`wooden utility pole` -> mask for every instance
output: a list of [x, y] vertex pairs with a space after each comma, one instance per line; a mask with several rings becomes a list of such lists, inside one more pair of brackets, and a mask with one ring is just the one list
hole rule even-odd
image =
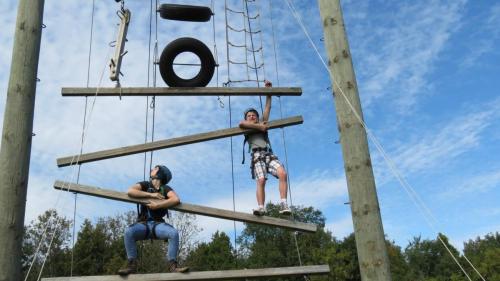
[[[333, 88], [338, 124], [340, 135], [352, 215], [353, 221], [357, 251], [362, 281], [391, 281], [388, 257], [372, 167], [369, 151], [366, 132], [358, 118], [363, 118], [356, 80], [345, 30], [343, 18], [339, 0], [319, 0], [319, 6], [324, 32], [324, 42], [329, 57], [328, 61]], [[347, 99], [351, 105], [347, 104]]]
[[31, 147], [35, 97], [43, 14], [44, 0], [19, 0], [16, 24], [10, 76], [6, 100], [0, 156], [0, 281], [13, 281], [22, 280], [21, 271], [21, 251], [28, 179]]

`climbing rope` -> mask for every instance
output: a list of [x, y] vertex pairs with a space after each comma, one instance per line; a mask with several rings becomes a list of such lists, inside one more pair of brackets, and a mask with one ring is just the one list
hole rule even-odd
[[[366, 131], [367, 135], [381, 154], [384, 160], [393, 174], [398, 180], [400, 184], [405, 190], [414, 204], [415, 204], [432, 230], [439, 234], [439, 232], [434, 224], [437, 220], [431, 211], [413, 188], [403, 176], [378, 140], [368, 127], [349, 100], [343, 90], [334, 78], [333, 82], [337, 88], [358, 121]], [[311, 38], [300, 16], [290, 0], [286, 0], [287, 5], [308, 39], [311, 45], [320, 59], [324, 67], [331, 77], [331, 72], [318, 50]], [[458, 260], [456, 258], [444, 241], [438, 235], [438, 239], [467, 278], [471, 281], [472, 280]], [[483, 281], [485, 280], [473, 264], [466, 258], [467, 261]]]
[[[275, 33], [271, 1], [268, 1], [269, 5], [270, 16], [272, 36], [273, 49], [273, 53], [275, 65], [275, 78], [277, 82], [277, 86], [280, 87], [279, 74], [279, 68], [277, 56], [276, 37]], [[288, 160], [288, 155], [286, 142], [285, 129], [281, 127], [281, 133], [282, 143], [284, 151], [285, 157], [285, 165], [287, 172], [287, 185], [288, 193], [290, 200], [290, 206], [294, 207], [291, 185]], [[297, 254], [299, 265], [302, 266], [302, 261], [300, 249], [298, 242], [297, 235], [297, 231], [294, 231], [292, 235], [294, 240], [295, 247]], [[281, 96], [278, 96], [279, 104], [280, 118], [283, 119], [283, 107], [282, 103]], [[304, 280], [309, 280], [309, 278], [305, 275], [303, 275]], [[292, 220], [296, 219], [292, 211], [292, 213]]]
[[[151, 62], [151, 50], [152, 32], [153, 10], [154, 12], [153, 5], [153, 0], [150, 0], [149, 24], [148, 47], [147, 70], [147, 87], [151, 86], [150, 85], [150, 75], [151, 67], [156, 67]], [[149, 109], [149, 96], [147, 96], [145, 106], [145, 129], [144, 142], [146, 145], [148, 138], [148, 131]], [[144, 182], [146, 180], [147, 168], [147, 152], [144, 152], [143, 177]], [[139, 208], [137, 205], [137, 207], [139, 213]]]
[[[156, 97], [154, 96], [153, 95], [150, 105], [149, 105], [152, 110], [152, 115], [151, 142], [155, 141], [154, 140], [155, 128], [156, 106]], [[155, 16], [155, 41], [153, 57], [154, 62], [158, 62], [158, 13], [156, 13]], [[156, 87], [157, 81], [157, 74], [156, 67], [154, 67], [153, 72], [153, 87]], [[154, 151], [152, 150], [151, 149], [150, 154], [149, 170], [151, 170], [153, 165], [153, 157]], [[160, 2], [157, 0], [155, 0], [155, 4], [157, 8]]]
[[[235, 194], [235, 187], [234, 168], [233, 145], [233, 137], [230, 137], [230, 147], [231, 169], [232, 195], [233, 211], [236, 211]], [[226, 44], [226, 54], [228, 82], [223, 85], [229, 87], [231, 82], [230, 81], [230, 73], [229, 50], [229, 46], [230, 45]], [[234, 247], [236, 257], [238, 257], [237, 234], [236, 221], [233, 220]], [[228, 103], [229, 123], [229, 127], [233, 126], [232, 125], [232, 113], [231, 96], [228, 96]], [[228, 25], [229, 27], [227, 13], [228, 9], [227, 4], [227, 0], [225, 2], [225, 11], [226, 33], [226, 42], [229, 42], [228, 33]], [[235, 267], [237, 268], [238, 265], [237, 262], [238, 259], [235, 259]]]
[[[233, 145], [233, 137], [230, 137], [230, 145], [231, 165], [231, 169], [232, 191], [232, 195], [233, 211], [236, 211], [235, 194], [235, 185], [234, 170], [234, 166]], [[236, 220], [235, 222], [233, 219], [234, 237], [234, 242], [235, 246], [234, 246], [236, 257], [238, 257], [237, 242], [236, 238], [237, 238]], [[231, 96], [228, 97], [228, 101], [229, 109], [228, 108], [229, 116], [229, 127], [233, 126], [232, 125], [232, 111], [231, 100]], [[237, 268], [237, 260], [239, 259], [235, 259], [236, 266]]]
[[[248, 27], [248, 34], [250, 39], [251, 45], [251, 53], [253, 60], [254, 64], [253, 65], [253, 69], [251, 66], [250, 68], [255, 70], [255, 74], [256, 80], [259, 81], [259, 76], [258, 69], [255, 52], [255, 48], [253, 38], [252, 28], [250, 19], [251, 19], [249, 12], [248, 4], [248, 0], [244, 0], [246, 12], [246, 16]], [[262, 96], [259, 96], [260, 105], [261, 109], [261, 116], [263, 116], [263, 109]], [[254, 19], [258, 17], [260, 18], [260, 14], [257, 14]], [[257, 83], [257, 87], [260, 87], [260, 83], [258, 82]], [[262, 50], [262, 45], [261, 48]], [[263, 66], [263, 61], [262, 64]]]
[[[91, 59], [92, 50], [93, 34], [94, 18], [95, 12], [95, 0], [92, 1], [91, 26], [90, 30], [89, 47], [88, 57], [87, 72], [87, 79], [86, 83], [87, 89], [89, 86], [90, 79]], [[75, 237], [76, 227], [76, 221], [77, 199], [78, 195], [75, 191], [74, 196], [73, 221], [72, 240], [71, 260], [70, 271], [70, 277], [73, 276], [74, 256]], [[88, 98], [85, 96], [84, 116], [83, 114], [82, 130], [81, 141], [80, 154], [84, 153], [83, 152], [84, 130], [88, 104]], [[79, 183], [80, 174], [81, 170], [81, 165], [78, 165], [77, 179], [76, 182]]]
[[[86, 139], [86, 136], [95, 105], [103, 80], [104, 74], [108, 66], [107, 62], [112, 50], [110, 48], [105, 57], [105, 59], [96, 90], [95, 94], [90, 104], [90, 108], [85, 110], [82, 134], [80, 145], [80, 154], [73, 156], [70, 162], [70, 166], [74, 165], [74, 163], [78, 163], [80, 159]], [[33, 266], [37, 258], [44, 240], [47, 235], [47, 231], [48, 229], [52, 229], [53, 225], [56, 225], [52, 233], [48, 235], [51, 236], [50, 242], [44, 255], [44, 260], [40, 269], [40, 275], [43, 271], [47, 257], [52, 245], [53, 240], [57, 232], [62, 226], [62, 224], [55, 220], [54, 217], [50, 217], [46, 223], [39, 242], [34, 253], [24, 280], [27, 280], [31, 272]], [[72, 173], [66, 177], [65, 182], [67, 182], [68, 177], [72, 183], [74, 179], [78, 177], [79, 167], [74, 167]], [[52, 207], [54, 210], [58, 206], [62, 193], [58, 193], [55, 202]], [[60, 190], [71, 191], [71, 184], [65, 183]], [[87, 106], [87, 99], [86, 104]]]
[[[219, 87], [219, 68], [218, 51], [216, 41], [216, 34], [215, 29], [216, 31], [215, 22], [215, 4], [214, 0], [211, 0], [211, 9], [213, 14], [212, 19], [213, 39], [213, 50], [215, 59], [216, 71], [216, 86]], [[218, 95], [217, 99], [219, 103], [220, 108], [224, 108], [224, 103], [220, 95], [219, 97]]]
[[[43, 232], [42, 237], [35, 253], [29, 269], [26, 275], [25, 281], [26, 281], [28, 277], [38, 253], [40, 250], [42, 242], [43, 242], [48, 229], [52, 227], [55, 223], [56, 227], [52, 234], [51, 241], [44, 256], [45, 256], [45, 259], [40, 270], [41, 272], [43, 271], [46, 259], [51, 248], [52, 242], [57, 231], [62, 227], [62, 223], [56, 222], [52, 216], [47, 223]], [[90, 109], [89, 109], [85, 123], [85, 127], [83, 135], [83, 140], [81, 146], [85, 143], [86, 137], [86, 133], [88, 129], [97, 97], [98, 94], [101, 87], [105, 71], [108, 68], [107, 61], [111, 53], [110, 51], [106, 56], [106, 60], [103, 67], [96, 92], [93, 98]], [[70, 162], [70, 166], [75, 164], [79, 162], [81, 154], [76, 155], [78, 156], [73, 156]], [[65, 183], [61, 188], [61, 190], [66, 191], [71, 191], [71, 183]], [[62, 193], [59, 193], [53, 206], [54, 210], [58, 206], [60, 198]], [[75, 179], [77, 170], [79, 170], [75, 167], [71, 176], [69, 177], [71, 182]]]

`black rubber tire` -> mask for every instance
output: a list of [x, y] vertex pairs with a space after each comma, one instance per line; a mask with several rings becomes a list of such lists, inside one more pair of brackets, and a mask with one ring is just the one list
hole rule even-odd
[[209, 7], [188, 5], [174, 4], [161, 4], [159, 10], [160, 16], [165, 19], [184, 21], [201, 22], [208, 22], [213, 14]]
[[[215, 61], [211, 52], [207, 46], [202, 42], [196, 39], [188, 37], [182, 37], [184, 38], [179, 38], [169, 43], [162, 52], [159, 63], [160, 74], [167, 85], [171, 87], [203, 87], [207, 85], [213, 77], [215, 66]], [[201, 67], [197, 75], [190, 79], [184, 79], [178, 76], [175, 72], [173, 66], [174, 59], [182, 52], [190, 52], [196, 55], [200, 59]]]

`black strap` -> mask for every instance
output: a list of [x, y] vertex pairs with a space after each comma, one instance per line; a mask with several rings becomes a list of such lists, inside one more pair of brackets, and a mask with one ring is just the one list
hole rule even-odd
[[[242, 163], [240, 164], [244, 164], [245, 162], [245, 145], [248, 141], [248, 135], [244, 135], [244, 140], [242, 148]], [[249, 149], [250, 151], [250, 146]]]
[[264, 134], [264, 137], [267, 144], [267, 146], [270, 152], [272, 152], [272, 149], [268, 134], [268, 132], [267, 130]]
[[[246, 163], [245, 162], [245, 145], [248, 141], [249, 135], [245, 134], [244, 136], [245, 136], [242, 148], [242, 164]], [[268, 134], [267, 130], [264, 134], [264, 139], [266, 142], [268, 151], [272, 153], [272, 149]], [[251, 150], [250, 145], [249, 143], [248, 151], [250, 154]]]
[[142, 222], [137, 222], [143, 224], [145, 227], [146, 228], [145, 233], [145, 237], [146, 239], [149, 235], [149, 231], [150, 233], [149, 228], [147, 222], [148, 221], [140, 221]]
[[157, 225], [161, 223], [159, 222], [155, 222], [152, 228], [152, 239], [157, 239], [156, 230]]

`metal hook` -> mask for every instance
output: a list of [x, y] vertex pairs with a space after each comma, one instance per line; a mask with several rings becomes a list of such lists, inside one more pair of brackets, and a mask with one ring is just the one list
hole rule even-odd
[[155, 97], [152, 97], [152, 100], [150, 104], [150, 108], [153, 109], [155, 108]]
[[220, 96], [218, 96], [218, 99], [220, 108], [224, 108], [225, 106], [225, 105]]

